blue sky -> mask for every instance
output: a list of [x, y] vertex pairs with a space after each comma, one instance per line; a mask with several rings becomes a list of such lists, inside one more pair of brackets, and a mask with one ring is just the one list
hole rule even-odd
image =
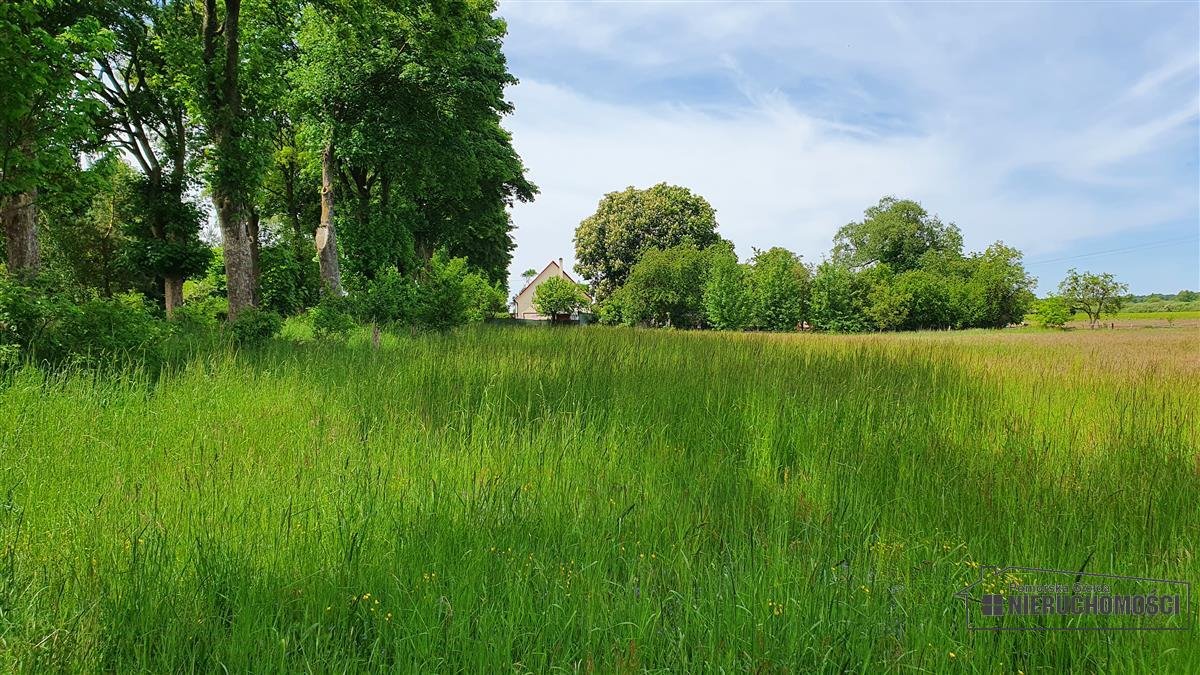
[[1114, 272], [1137, 294], [1200, 287], [1200, 14], [1198, 3], [822, 4], [776, 2], [501, 2], [500, 13], [510, 24], [505, 51], [520, 84], [508, 90], [517, 111], [505, 122], [541, 193], [534, 203], [514, 208], [517, 244], [510, 285], [519, 289], [520, 272], [560, 257], [572, 262], [574, 229], [606, 192], [664, 181], [684, 185], [707, 197], [717, 211], [720, 231], [745, 259], [755, 247], [784, 246], [817, 263], [828, 252], [834, 232], [886, 194], [912, 198], [962, 229], [967, 248], [976, 251], [999, 239], [1021, 249], [1042, 293], [1054, 288], [1068, 267]]

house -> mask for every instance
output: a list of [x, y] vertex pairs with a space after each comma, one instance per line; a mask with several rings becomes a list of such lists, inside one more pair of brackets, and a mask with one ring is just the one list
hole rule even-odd
[[[555, 261], [553, 260], [539, 273], [528, 282], [514, 298], [513, 305], [513, 317], [517, 319], [530, 320], [549, 320], [551, 317], [540, 314], [534, 304], [534, 299], [536, 288], [547, 279], [554, 277], [562, 277], [573, 283], [578, 283], [566, 270], [561, 257]], [[582, 318], [578, 312], [570, 316], [570, 320], [578, 321]], [[592, 303], [592, 297], [584, 291], [588, 301]]]

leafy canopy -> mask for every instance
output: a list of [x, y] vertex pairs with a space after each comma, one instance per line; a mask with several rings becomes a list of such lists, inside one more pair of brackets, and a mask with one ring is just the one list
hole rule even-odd
[[636, 264], [647, 251], [655, 249], [661, 250], [689, 243], [696, 249], [704, 249], [720, 241], [714, 209], [704, 198], [683, 187], [661, 183], [643, 190], [630, 187], [623, 191], [606, 194], [601, 200], [595, 213], [582, 221], [576, 230], [575, 239], [577, 270], [592, 285], [598, 300], [602, 300], [622, 286]]
[[1104, 313], [1114, 313], [1120, 310], [1125, 296], [1128, 292], [1127, 284], [1118, 282], [1111, 273], [1078, 272], [1075, 268], [1071, 268], [1059, 287], [1059, 295], [1070, 303], [1072, 312], [1083, 311], [1089, 318], [1092, 326], [1096, 325]]
[[929, 214], [918, 202], [887, 196], [866, 210], [862, 221], [849, 223], [838, 230], [834, 239], [833, 257], [840, 263], [853, 268], [859, 268], [878, 263], [886, 264], [898, 273], [918, 268], [924, 255], [930, 252], [942, 252], [961, 253], [963, 243], [960, 231], [954, 224], [943, 224], [937, 216]]

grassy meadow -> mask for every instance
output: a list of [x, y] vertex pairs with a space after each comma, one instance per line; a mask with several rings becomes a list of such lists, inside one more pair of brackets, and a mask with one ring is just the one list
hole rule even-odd
[[1195, 633], [966, 633], [956, 590], [976, 579], [981, 562], [1079, 570], [1200, 581], [1200, 331], [1182, 327], [1118, 331], [928, 333], [856, 336], [718, 334], [605, 328], [561, 329], [484, 327], [444, 335], [388, 336], [376, 351], [362, 335], [343, 346], [281, 340], [260, 349], [198, 348], [160, 372], [48, 373], [26, 366], [0, 381], [0, 669], [7, 671], [288, 671], [595, 672], [749, 670], [759, 672], [1200, 672], [1200, 646]]

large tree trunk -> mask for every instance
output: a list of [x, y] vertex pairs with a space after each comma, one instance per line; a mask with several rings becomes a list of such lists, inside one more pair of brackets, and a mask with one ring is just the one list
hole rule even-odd
[[237, 205], [232, 197], [227, 195], [214, 195], [214, 201], [222, 234], [224, 259], [227, 282], [227, 295], [229, 303], [228, 318], [233, 321], [244, 308], [254, 307], [255, 283], [253, 271], [253, 247], [250, 234], [250, 229], [245, 210]]
[[3, 223], [6, 240], [7, 264], [10, 273], [23, 276], [36, 274], [39, 270], [40, 260], [37, 236], [37, 218], [36, 205], [37, 193], [36, 189], [10, 196], [3, 206]]
[[336, 242], [336, 235], [333, 220], [334, 198], [333, 190], [334, 170], [333, 146], [331, 142], [326, 144], [322, 154], [322, 175], [320, 224], [315, 233], [315, 239], [323, 290], [335, 296], [344, 295], [341, 285]]
[[181, 305], [183, 301], [183, 290], [184, 278], [177, 276], [166, 276], [164, 279], [164, 297], [166, 314], [167, 318], [172, 318], [177, 307]]
[[[241, 106], [241, 94], [239, 86], [240, 52], [240, 0], [224, 0], [225, 15], [223, 20], [218, 16], [218, 0], [203, 0], [203, 57], [206, 73], [205, 93], [213, 120], [208, 125], [216, 151], [219, 174], [211, 188], [222, 236], [230, 320], [235, 319], [242, 310], [255, 305], [256, 289], [254, 240], [245, 195], [249, 191], [228, 174], [236, 174], [235, 168], [242, 162], [242, 153], [239, 147], [242, 133], [241, 128], [245, 114]], [[218, 66], [218, 47], [223, 50], [223, 64]]]

